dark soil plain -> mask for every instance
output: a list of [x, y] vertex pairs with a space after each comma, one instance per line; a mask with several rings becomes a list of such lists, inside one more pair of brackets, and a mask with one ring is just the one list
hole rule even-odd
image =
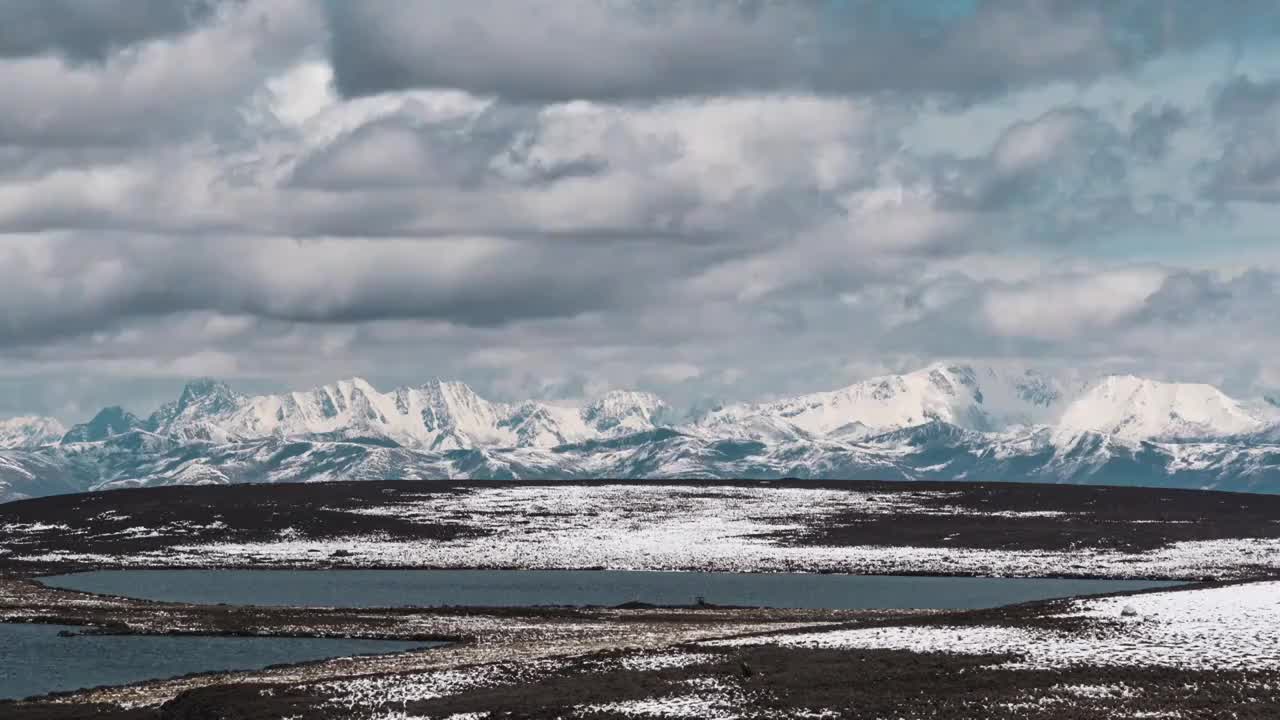
[[[703, 640], [817, 628], [881, 626], [981, 626], [1092, 632], [1084, 622], [1053, 617], [1062, 600], [958, 613], [761, 610], [720, 608], [480, 608], [356, 610], [205, 606], [150, 602], [48, 589], [31, 579], [34, 575], [112, 567], [78, 561], [31, 562], [28, 558], [47, 553], [113, 555], [161, 552], [174, 542], [251, 542], [275, 539], [287, 528], [307, 539], [369, 534], [404, 541], [481, 537], [491, 531], [463, 516], [411, 522], [393, 516], [352, 514], [342, 509], [377, 506], [403, 494], [465, 493], [488, 483], [373, 483], [165, 488], [46, 498], [0, 505], [0, 546], [21, 550], [0, 555], [0, 621], [84, 625], [90, 632], [263, 634], [455, 641], [446, 649], [165, 681], [0, 704], [2, 720], [101, 718], [108, 720], [261, 720], [284, 718], [637, 718], [635, 703], [652, 698], [688, 697], [682, 717], [727, 717], [726, 706], [743, 718], [825, 717], [969, 720], [980, 718], [1280, 718], [1280, 674], [1272, 670], [1189, 670], [1164, 667], [1075, 667], [1051, 670], [1000, 665], [1012, 657], [879, 650], [836, 650], [763, 645], [732, 647], [700, 644]], [[1185, 541], [1280, 537], [1280, 496], [1079, 486], [907, 483], [774, 483], [768, 487], [823, 487], [884, 495], [944, 491], [936, 502], [952, 511], [894, 516], [846, 511], [815, 522], [804, 516], [769, 540], [795, 547], [883, 545], [942, 548], [1148, 552]], [[368, 681], [372, 687], [410, 687], [441, 672], [478, 672], [483, 669], [484, 683], [457, 685], [448, 693], [388, 694], [386, 704], [347, 702], [337, 681]], [[185, 527], [181, 537], [122, 535], [113, 512], [144, 528]], [[688, 661], [651, 665], [627, 660], [658, 651]], [[70, 528], [33, 537], [11, 529], [43, 524]], [[1123, 692], [1075, 693], [1080, 688], [1123, 688]], [[1250, 579], [1272, 578], [1275, 572], [1260, 566]], [[713, 484], [715, 488], [762, 486], [746, 482]], [[708, 483], [670, 483], [693, 490]]]

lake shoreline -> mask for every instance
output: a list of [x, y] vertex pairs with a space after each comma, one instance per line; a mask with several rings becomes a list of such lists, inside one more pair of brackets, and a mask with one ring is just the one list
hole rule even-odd
[[[199, 717], [197, 709], [225, 703], [246, 709], [273, 705], [254, 688], [274, 688], [272, 696], [289, 698], [290, 708], [306, 718], [367, 717], [337, 714], [326, 708], [334, 697], [313, 694], [318, 687], [379, 687], [447, 673], [476, 673], [488, 668], [530, 664], [587, 692], [599, 658], [618, 657], [629, 667], [673, 654], [700, 653], [728, 638], [749, 644], [720, 652], [707, 667], [660, 669], [638, 675], [657, 677], [670, 684], [739, 673], [743, 664], [782, 683], [789, 694], [809, 692], [796, 681], [786, 679], [807, 666], [825, 677], [836, 666], [856, 662], [859, 673], [874, 670], [896, 678], [908, 669], [944, 675], [970, 673], [994, 661], [990, 656], [969, 657], [870, 649], [838, 651], [786, 646], [789, 638], [814, 634], [916, 627], [921, 631], [951, 627], [1034, 628], [1049, 622], [1056, 631], [1094, 633], [1092, 622], [1056, 618], [1072, 601], [1052, 600], [991, 609], [955, 612], [671, 610], [560, 610], [455, 608], [405, 611], [379, 610], [371, 615], [444, 625], [466, 626], [470, 631], [449, 647], [338, 661], [318, 661], [247, 673], [209, 673], [120, 687], [87, 690], [16, 703], [0, 703], [7, 719], [24, 720], [79, 717], [65, 712], [116, 707], [125, 709], [104, 716], [116, 720], [154, 720], [163, 707], [164, 717]], [[1044, 683], [1046, 676], [1107, 686], [1127, 677], [1154, 688], [1172, 676], [1195, 681], [1207, 699], [1245, 682], [1256, 684], [1280, 678], [1275, 671], [1182, 671], [1077, 667], [1065, 670], [1010, 670], [1008, 682], [997, 683], [1000, 693], [1015, 694], [1029, 681]], [[227, 612], [249, 623], [243, 608], [207, 607], [128, 601], [135, 623], [163, 617], [167, 622], [188, 623], [175, 606], [199, 616]], [[1256, 583], [1231, 582], [1105, 595], [1127, 603], [1145, 597], [1249, 587]], [[493, 701], [487, 691], [478, 690], [445, 702], [423, 700], [410, 708], [475, 708]], [[299, 620], [285, 607], [275, 617], [258, 617], [257, 621], [281, 626]], [[307, 621], [337, 621], [344, 611], [305, 611]], [[92, 599], [82, 607], [86, 621], [109, 609], [96, 606], [109, 600]], [[520, 697], [537, 698], [539, 682], [532, 682]], [[325, 632], [352, 630], [330, 624]], [[382, 637], [391, 639], [396, 633], [384, 630]]]
[[[510, 608], [461, 608], [341, 609], [208, 606], [118, 598], [50, 588], [32, 580], [0, 577], [0, 622], [74, 625], [119, 635], [212, 635], [229, 637], [352, 638], [383, 640], [448, 641], [449, 665], [495, 660], [512, 644], [529, 645], [534, 655], [560, 648], [627, 646], [638, 635], [652, 634], [655, 628], [675, 643], [682, 637], [714, 636], [795, 627], [817, 627], [871, 618], [906, 618], [935, 611], [876, 611], [700, 609]], [[154, 706], [187, 691], [243, 679], [269, 680], [272, 670], [240, 673], [206, 673], [121, 687], [75, 691], [18, 703], [0, 703], [6, 718], [43, 717], [47, 704], [89, 707], [125, 697]], [[317, 679], [375, 672], [390, 663], [438, 665], [440, 649], [341, 660], [293, 664], [279, 671], [291, 677], [300, 673]]]

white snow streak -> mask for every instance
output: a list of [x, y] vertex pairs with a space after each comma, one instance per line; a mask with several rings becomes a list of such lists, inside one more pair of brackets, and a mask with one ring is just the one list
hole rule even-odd
[[[1006, 667], [1056, 669], [1074, 666], [1158, 666], [1200, 670], [1280, 670], [1280, 582], [1262, 582], [1225, 587], [1073, 601], [1054, 617], [1090, 619], [1096, 621], [1086, 631], [997, 626], [942, 626], [866, 628], [708, 642], [708, 646], [774, 644], [785, 646], [845, 649], [882, 649], [984, 655], [1011, 655], [1017, 658]], [[1096, 691], [1078, 688], [1076, 695]]]

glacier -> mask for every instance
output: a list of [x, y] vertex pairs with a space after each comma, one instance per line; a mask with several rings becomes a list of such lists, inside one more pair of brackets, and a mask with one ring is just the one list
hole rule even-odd
[[247, 397], [210, 378], [190, 382], [178, 398], [143, 419], [119, 407], [105, 408], [92, 419], [68, 429], [53, 419], [25, 417], [0, 422], [0, 501], [89, 490], [183, 484], [405, 479], [831, 479], [1067, 482], [1204, 488], [1268, 492], [1280, 490], [1280, 410], [1272, 402], [1236, 400], [1211, 385], [1166, 382], [1127, 375], [1092, 377], [936, 363], [915, 372], [877, 377], [836, 390], [771, 401], [717, 406], [681, 417], [653, 393], [615, 390], [581, 406], [535, 401], [504, 403], [485, 400], [464, 383], [437, 380], [384, 393], [363, 379], [353, 378], [304, 391]]

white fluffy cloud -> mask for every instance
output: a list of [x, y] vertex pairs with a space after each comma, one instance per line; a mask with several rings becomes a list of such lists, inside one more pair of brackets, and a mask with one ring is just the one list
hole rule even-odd
[[982, 305], [985, 319], [995, 333], [1008, 337], [1024, 337], [1051, 340], [1071, 340], [1088, 331], [1107, 330], [1137, 314], [1166, 281], [1166, 273], [1156, 268], [1137, 268], [1078, 275], [1040, 277], [1031, 282], [995, 290], [987, 294]]

